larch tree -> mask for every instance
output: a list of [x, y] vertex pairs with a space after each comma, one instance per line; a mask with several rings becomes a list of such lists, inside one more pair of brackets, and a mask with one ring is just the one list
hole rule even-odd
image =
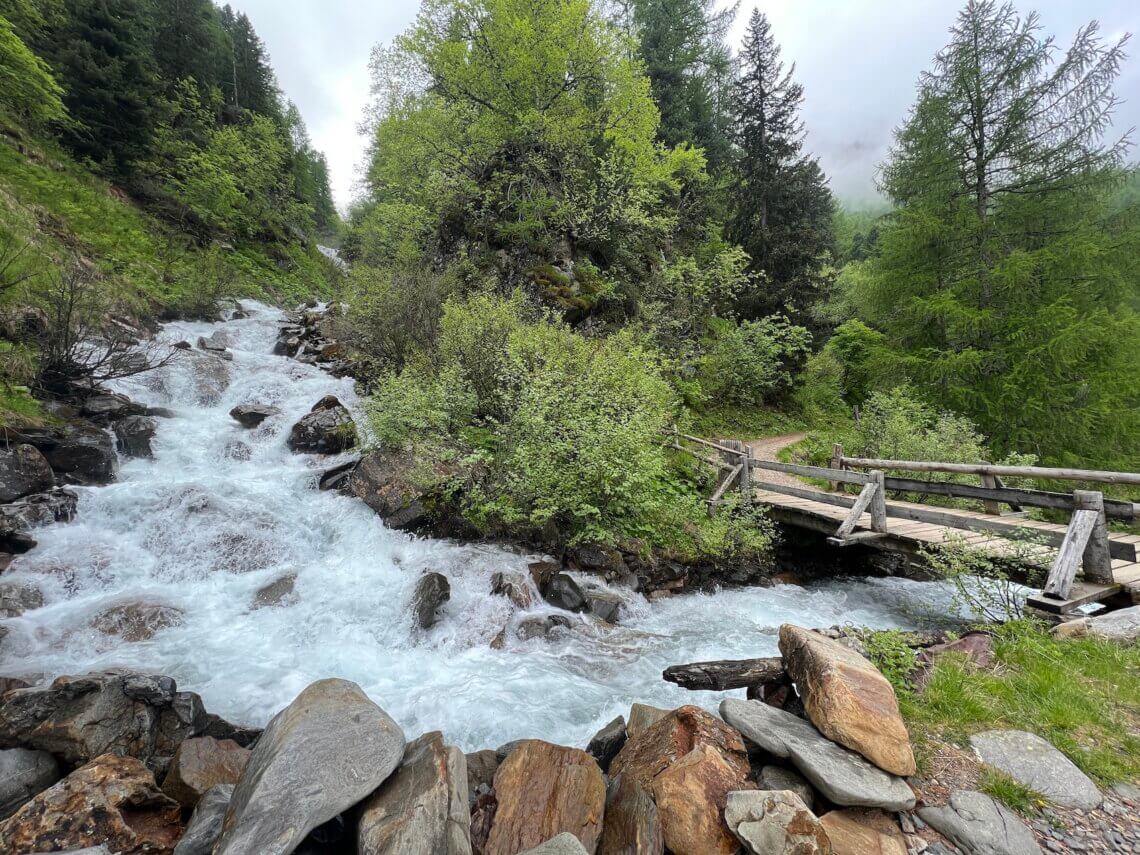
[[804, 129], [798, 113], [803, 99], [803, 87], [793, 80], [794, 65], [786, 70], [766, 16], [754, 9], [739, 57], [740, 70], [734, 93], [735, 136], [738, 149], [727, 234], [751, 256], [753, 272], [758, 273], [757, 286], [744, 294], [742, 312], [751, 317], [783, 311], [802, 319], [819, 296], [823, 282], [820, 272], [832, 245], [833, 200], [818, 161], [803, 152]]

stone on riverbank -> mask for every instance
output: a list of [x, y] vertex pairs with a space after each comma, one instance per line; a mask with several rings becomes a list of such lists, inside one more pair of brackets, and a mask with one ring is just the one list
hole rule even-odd
[[312, 410], [293, 425], [288, 440], [288, 446], [292, 451], [302, 453], [339, 454], [354, 447], [357, 440], [355, 423], [349, 411], [334, 396], [327, 396], [314, 406]]
[[0, 448], [0, 503], [8, 503], [30, 494], [50, 489], [54, 484], [54, 474], [48, 461], [38, 449], [29, 444], [19, 444], [8, 448]]
[[632, 776], [619, 775], [610, 779], [607, 790], [603, 836], [600, 844], [599, 855], [661, 855], [664, 851], [664, 838], [656, 805], [650, 792]]
[[951, 794], [949, 804], [940, 807], [928, 806], [919, 809], [918, 814], [921, 819], [962, 849], [968, 855], [1040, 855], [1041, 851], [1032, 832], [1017, 815], [987, 795], [973, 791], [956, 791]]
[[353, 682], [328, 678], [311, 684], [270, 721], [257, 743], [233, 795], [214, 855], [283, 855], [292, 851], [310, 831], [361, 801], [384, 782], [401, 761], [406, 743], [397, 724]]
[[163, 792], [187, 808], [193, 808], [206, 792], [219, 785], [236, 785], [252, 753], [231, 740], [220, 740], [205, 736], [186, 739], [178, 746], [162, 786]]
[[1057, 805], [1086, 810], [1095, 808], [1101, 804], [1103, 797], [1093, 781], [1049, 742], [1032, 733], [1009, 730], [1001, 731], [995, 730], [971, 735], [970, 743], [980, 761], [1003, 772]]
[[675, 855], [735, 855], [738, 845], [722, 817], [729, 792], [753, 786], [743, 777], [731, 754], [727, 756], [708, 743], [698, 746], [667, 767], [649, 783], [656, 804], [666, 847]]
[[211, 855], [215, 844], [220, 836], [226, 811], [234, 790], [234, 785], [218, 785], [206, 792], [198, 802], [182, 836], [175, 848], [173, 855]]
[[445, 746], [440, 732], [432, 732], [418, 738], [407, 745], [401, 765], [361, 806], [357, 838], [357, 855], [471, 855], [467, 768], [464, 754], [453, 746]]
[[564, 832], [546, 841], [538, 846], [518, 854], [520, 855], [589, 855], [588, 851], [574, 835], [567, 832]]
[[62, 777], [56, 759], [48, 752], [18, 748], [0, 750], [0, 819], [5, 819], [33, 797], [54, 784]]
[[857, 652], [818, 633], [785, 623], [780, 629], [779, 645], [787, 671], [797, 686], [809, 718], [824, 736], [862, 755], [885, 771], [902, 776], [915, 774], [916, 765], [907, 730], [900, 713], [893, 687], [871, 663]]
[[437, 572], [427, 572], [418, 581], [413, 595], [411, 607], [417, 627], [425, 630], [429, 629], [441, 619], [440, 611], [442, 607], [450, 598], [450, 584], [446, 577]]
[[25, 443], [35, 446], [47, 461], [60, 482], [90, 485], [106, 484], [114, 480], [117, 469], [117, 461], [111, 437], [107, 432], [89, 422], [36, 428], [22, 428], [12, 431], [11, 441]]
[[832, 851], [828, 835], [816, 817], [797, 795], [790, 791], [735, 791], [728, 794], [724, 815], [727, 826], [748, 851], [757, 855], [831, 855]]
[[114, 422], [113, 429], [116, 439], [116, 448], [120, 454], [127, 457], [144, 458], [154, 457], [151, 442], [157, 431], [157, 422], [154, 418], [143, 415], [133, 415]]
[[111, 850], [122, 855], [148, 854], [161, 855], [171, 853], [182, 831], [180, 805], [159, 790], [150, 771], [138, 759], [104, 753], [37, 796], [0, 824], [0, 852], [19, 852], [59, 851], [106, 844]]
[[[848, 810], [832, 810], [820, 818], [820, 822], [829, 837], [833, 855], [907, 855], [908, 851], [905, 839], [896, 823], [892, 830], [884, 831], [860, 819], [859, 812]], [[882, 814], [883, 826], [894, 821]]]
[[601, 771], [591, 756], [582, 750], [559, 746], [538, 740], [526, 740], [509, 753], [494, 775], [494, 790], [498, 803], [483, 855], [512, 855], [535, 846], [563, 832], [568, 832], [578, 839], [588, 853], [595, 853], [602, 832], [605, 802], [605, 787]]
[[594, 735], [586, 748], [587, 752], [593, 756], [603, 771], [608, 771], [610, 764], [624, 745], [627, 739], [626, 723], [624, 717], [619, 715]]
[[781, 791], [790, 791], [794, 793], [802, 800], [809, 810], [813, 809], [815, 795], [810, 783], [797, 772], [778, 766], [766, 765], [761, 768], [758, 777], [758, 783], [762, 790]]
[[837, 805], [879, 807], [889, 810], [910, 810], [915, 804], [914, 793], [902, 778], [891, 775], [874, 766], [857, 754], [832, 742], [818, 732], [809, 722], [762, 702], [726, 698], [720, 705], [721, 716], [750, 742], [778, 757], [789, 759], [819, 793]]
[[426, 509], [424, 493], [414, 483], [413, 469], [415, 462], [411, 454], [400, 452], [381, 452], [366, 453], [348, 477], [347, 491], [363, 501], [382, 518], [388, 527], [399, 529], [414, 529], [429, 523], [430, 515]]
[[626, 730], [629, 739], [634, 739], [654, 724], [670, 714], [672, 710], [663, 709], [644, 704], [634, 703], [631, 707], [628, 723]]
[[1128, 643], [1140, 640], [1140, 605], [1113, 611], [1106, 614], [1080, 618], [1063, 623], [1054, 628], [1053, 633], [1058, 638], [1074, 638], [1093, 637]]

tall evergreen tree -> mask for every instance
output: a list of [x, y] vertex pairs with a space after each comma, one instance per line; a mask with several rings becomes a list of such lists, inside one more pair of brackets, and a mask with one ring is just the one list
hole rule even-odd
[[229, 43], [217, 9], [210, 0], [154, 0], [155, 31], [154, 54], [164, 81], [168, 84], [186, 78], [192, 78], [202, 87], [220, 86], [229, 61]]
[[246, 13], [235, 13], [229, 5], [222, 8], [221, 17], [222, 23], [229, 36], [232, 48], [228, 73], [224, 74], [223, 91], [228, 104], [240, 110], [248, 110], [270, 117], [281, 117], [280, 95], [275, 76], [270, 65], [267, 51]]
[[1140, 320], [1136, 312], [1135, 258], [1140, 248], [1136, 205], [1119, 204], [1123, 142], [1104, 142], [1117, 99], [1113, 88], [1122, 62], [1124, 40], [1103, 44], [1095, 21], [1079, 31], [1068, 50], [1058, 55], [1052, 39], [1043, 35], [1036, 14], [1019, 17], [1011, 5], [971, 1], [957, 19], [948, 46], [936, 56], [932, 71], [921, 76], [918, 99], [883, 170], [883, 188], [900, 208], [881, 235], [880, 254], [845, 277], [848, 304], [886, 333], [899, 365], [938, 404], [970, 414], [995, 440], [999, 450], [1019, 449], [1055, 459], [1079, 450], [1086, 462], [1134, 464], [1140, 453], [1140, 432], [1134, 415], [1140, 407]]
[[734, 92], [735, 131], [738, 150], [728, 234], [750, 254], [753, 271], [760, 274], [758, 287], [744, 296], [743, 310], [748, 316], [783, 311], [802, 317], [820, 294], [819, 268], [832, 244], [833, 201], [818, 160], [802, 153], [804, 129], [798, 113], [803, 99], [802, 86], [793, 80], [794, 67], [785, 70], [766, 15], [753, 10], [739, 59], [740, 69]]

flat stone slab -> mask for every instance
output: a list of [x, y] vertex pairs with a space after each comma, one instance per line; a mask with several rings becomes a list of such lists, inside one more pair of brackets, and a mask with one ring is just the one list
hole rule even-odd
[[757, 701], [730, 699], [723, 700], [720, 706], [721, 717], [740, 732], [747, 740], [778, 757], [789, 759], [818, 791], [833, 803], [844, 806], [880, 807], [890, 811], [909, 810], [915, 806], [914, 793], [902, 778], [884, 772], [857, 754], [830, 741], [816, 730], [810, 723], [787, 712]]
[[1106, 614], [1081, 618], [1061, 624], [1054, 629], [1054, 634], [1059, 637], [1077, 638], [1090, 636], [1127, 643], [1140, 639], [1140, 605], [1110, 612]]
[[1081, 809], [1093, 809], [1101, 804], [1103, 797], [1094, 782], [1049, 742], [1034, 734], [1022, 731], [996, 730], [976, 734], [970, 737], [970, 743], [980, 761], [1001, 771], [1060, 806]]
[[953, 792], [947, 805], [938, 807], [924, 807], [918, 810], [919, 817], [969, 855], [1041, 855], [1041, 850], [1032, 832], [1018, 816], [992, 798], [980, 792], [960, 790]]

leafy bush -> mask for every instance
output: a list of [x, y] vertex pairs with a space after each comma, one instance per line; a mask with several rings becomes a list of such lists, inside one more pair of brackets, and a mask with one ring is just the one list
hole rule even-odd
[[378, 442], [386, 448], [408, 448], [417, 441], [441, 439], [451, 432], [457, 431], [469, 422], [474, 411], [475, 397], [454, 367], [447, 367], [434, 376], [427, 376], [422, 368], [409, 366], [398, 373], [390, 373], [377, 382], [374, 391], [367, 404], [369, 422]]
[[[1026, 586], [1039, 588], [1047, 570], [1042, 562], [1050, 554], [1041, 545], [1029, 540], [1009, 541], [1009, 552], [1000, 559], [970, 547], [960, 535], [950, 535], [945, 543], [922, 549], [921, 554], [936, 575], [950, 582], [953, 587], [953, 608], [960, 618], [970, 621], [982, 620], [999, 623], [1023, 619], [1024, 614]], [[1010, 574], [1009, 567], [1022, 567], [1024, 584], [1014, 581]]]
[[856, 319], [841, 324], [835, 331], [825, 347], [824, 352], [834, 359], [840, 368], [839, 384], [843, 399], [850, 405], [861, 406], [867, 398], [885, 379], [887, 370], [884, 352], [885, 336]]
[[775, 400], [790, 390], [810, 351], [811, 335], [805, 328], [794, 325], [783, 316], [774, 316], [735, 325], [720, 322], [713, 341], [701, 362], [701, 378], [704, 389], [713, 400], [743, 406], [758, 407]]

